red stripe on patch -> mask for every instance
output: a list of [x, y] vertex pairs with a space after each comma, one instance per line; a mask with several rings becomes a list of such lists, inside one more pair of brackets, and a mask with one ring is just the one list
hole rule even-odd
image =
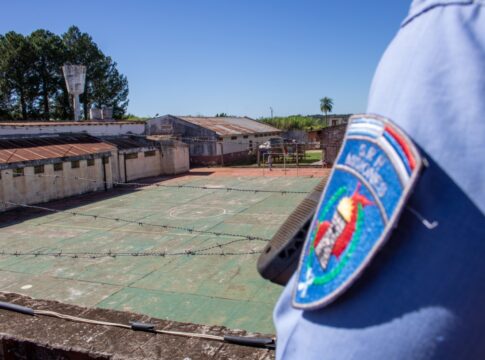
[[414, 158], [406, 142], [400, 137], [398, 133], [396, 133], [394, 129], [386, 125], [385, 129], [398, 143], [402, 148], [408, 160], [411, 170], [415, 170], [416, 163]]

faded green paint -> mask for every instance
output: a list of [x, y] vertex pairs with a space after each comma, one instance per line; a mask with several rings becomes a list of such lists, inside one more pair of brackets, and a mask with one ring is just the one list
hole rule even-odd
[[[257, 255], [232, 256], [126, 257], [93, 259], [0, 256], [0, 290], [21, 293], [38, 298], [52, 299], [75, 304], [131, 311], [172, 320], [213, 325], [221, 325], [253, 331], [273, 333], [272, 310], [282, 288], [261, 279], [256, 270]], [[198, 229], [250, 235], [270, 238], [305, 194], [279, 194], [151, 187], [144, 190], [130, 191], [94, 201], [86, 197], [69, 201], [70, 210], [142, 221], [149, 223], [188, 227]], [[94, 220], [86, 217], [55, 213], [41, 213], [38, 217], [30, 216], [5, 223], [0, 214], [0, 250], [17, 251], [42, 251], [87, 252], [183, 251], [227, 243], [235, 238], [228, 236], [217, 236], [131, 224], [103, 219]], [[201, 186], [224, 186], [228, 187], [309, 191], [318, 183], [318, 178], [222, 177], [187, 176], [165, 182], [165, 184], [187, 184]], [[220, 252], [261, 250], [265, 243], [258, 241], [242, 241], [210, 251]]]

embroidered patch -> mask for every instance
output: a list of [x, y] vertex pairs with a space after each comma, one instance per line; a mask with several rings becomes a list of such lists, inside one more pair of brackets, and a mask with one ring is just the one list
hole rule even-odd
[[297, 273], [298, 280], [293, 293], [293, 306], [302, 309], [316, 309], [329, 303], [345, 291], [360, 274], [376, 252], [383, 244], [394, 226], [422, 165], [422, 161], [416, 148], [403, 132], [388, 120], [377, 116], [365, 115], [351, 116], [343, 144], [321, 198], [303, 249]]

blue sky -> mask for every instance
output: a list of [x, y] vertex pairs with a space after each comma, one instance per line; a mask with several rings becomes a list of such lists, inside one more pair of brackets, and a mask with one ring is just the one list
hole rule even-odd
[[275, 116], [319, 113], [319, 99], [326, 95], [334, 99], [334, 113], [352, 113], [365, 111], [368, 92], [372, 77], [381, 55], [397, 31], [408, 9], [411, 0], [349, 0], [345, 1], [313, 0], [136, 0], [85, 0], [81, 1], [27, 0], [0, 0], [0, 34], [11, 30], [25, 34], [41, 27], [61, 35], [71, 24], [90, 34], [105, 54], [112, 56], [118, 64], [120, 71], [128, 77], [130, 92], [129, 112], [141, 116], [152, 116], [157, 114], [213, 115], [218, 112], [255, 117], [270, 116], [269, 106], [273, 107]]

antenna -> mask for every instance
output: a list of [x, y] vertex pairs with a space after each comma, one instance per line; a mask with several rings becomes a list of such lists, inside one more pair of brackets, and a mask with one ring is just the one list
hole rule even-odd
[[65, 65], [62, 67], [66, 83], [67, 89], [69, 94], [73, 96], [74, 120], [79, 122], [80, 118], [80, 108], [79, 95], [84, 92], [86, 72], [86, 66], [82, 65]]

